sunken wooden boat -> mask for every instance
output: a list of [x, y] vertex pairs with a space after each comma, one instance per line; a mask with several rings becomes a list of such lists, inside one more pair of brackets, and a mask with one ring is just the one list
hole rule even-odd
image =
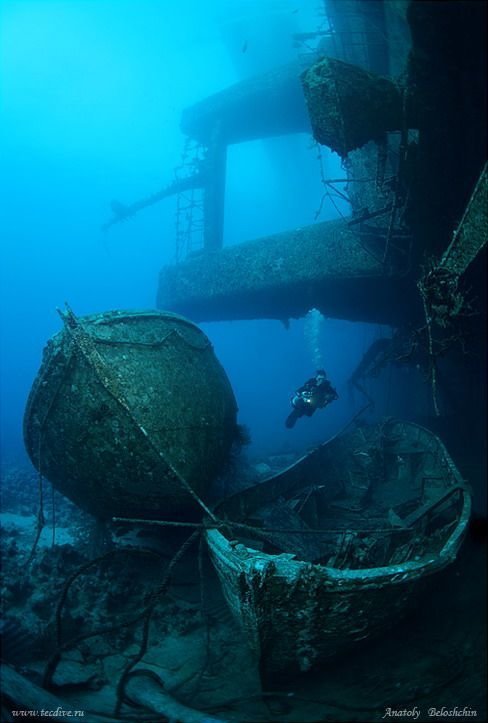
[[242, 626], [260, 668], [263, 682], [270, 682], [274, 676], [307, 671], [328, 658], [395, 625], [425, 587], [427, 579], [455, 560], [467, 526], [471, 508], [471, 495], [439, 437], [416, 424], [390, 420], [376, 426], [362, 427], [325, 443], [277, 475], [229, 497], [217, 507], [218, 517], [229, 520], [229, 527], [207, 530], [208, 547], [229, 607]]

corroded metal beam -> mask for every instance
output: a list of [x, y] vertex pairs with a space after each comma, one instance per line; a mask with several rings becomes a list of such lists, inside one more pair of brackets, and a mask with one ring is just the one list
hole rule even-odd
[[205, 169], [200, 170], [192, 176], [188, 176], [180, 179], [176, 179], [159, 191], [131, 204], [127, 205], [114, 201], [113, 200], [111, 205], [113, 213], [112, 218], [102, 225], [101, 230], [106, 231], [114, 225], [125, 221], [134, 216], [139, 212], [157, 203], [166, 198], [191, 189], [205, 187], [208, 175]]
[[386, 270], [382, 263], [363, 246], [353, 229], [341, 220], [326, 222], [232, 246], [214, 253], [201, 253], [176, 266], [167, 266], [161, 270], [157, 304], [159, 308], [178, 311], [197, 321], [262, 318], [285, 320], [292, 317], [300, 317], [314, 306], [330, 317], [378, 323], [398, 323], [412, 317], [414, 308], [405, 302], [405, 291], [408, 282], [398, 270]]
[[479, 178], [461, 221], [448, 248], [442, 258], [440, 264], [442, 268], [458, 276], [464, 273], [469, 265], [486, 245], [488, 238], [488, 173], [486, 162]]
[[203, 202], [203, 243], [206, 251], [214, 251], [222, 248], [223, 242], [226, 176], [227, 146], [222, 139], [221, 124], [217, 123], [208, 142], [207, 153], [205, 163], [207, 170]]
[[295, 62], [237, 83], [189, 107], [182, 112], [181, 129], [184, 134], [205, 144], [209, 144], [216, 125], [220, 124], [222, 141], [231, 144], [291, 133], [310, 132], [310, 125], [300, 82], [300, 74], [307, 66], [302, 62]]

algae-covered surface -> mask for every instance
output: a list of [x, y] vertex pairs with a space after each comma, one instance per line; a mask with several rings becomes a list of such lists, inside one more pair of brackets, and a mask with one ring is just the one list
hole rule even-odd
[[446, 269], [452, 273], [459, 275], [465, 272], [468, 266], [476, 257], [479, 252], [485, 247], [488, 240], [488, 174], [487, 165], [485, 164], [458, 228], [455, 233], [452, 241], [444, 255], [441, 264]]
[[387, 130], [398, 130], [402, 125], [402, 96], [398, 85], [390, 79], [375, 75], [357, 67], [333, 58], [322, 58], [303, 74], [302, 79], [303, 87], [315, 139], [344, 157], [351, 151], [380, 136]]
[[[441, 574], [409, 618], [395, 630], [369, 644], [358, 644], [354, 654], [337, 658], [313, 673], [276, 682], [272, 689], [262, 690], [257, 669], [243, 634], [233, 621], [205, 553], [199, 564], [198, 546], [188, 551], [175, 568], [172, 583], [155, 608], [151, 620], [147, 650], [135, 667], [118, 720], [162, 721], [170, 717], [176, 703], [185, 708], [185, 720], [203, 721], [210, 717], [224, 721], [381, 721], [388, 709], [418, 708], [420, 721], [429, 721], [429, 708], [467, 708], [477, 711], [477, 720], [485, 718], [483, 660], [485, 656], [483, 586], [472, 586], [472, 578], [484, 579], [485, 549], [474, 537], [469, 537], [457, 563]], [[57, 528], [52, 546], [52, 517], [47, 509], [47, 527], [43, 541], [29, 567], [25, 564], [34, 535], [37, 481], [27, 469], [4, 469], [7, 508], [2, 512], [3, 599], [9, 613], [3, 632], [5, 664], [16, 666], [25, 680], [39, 686], [56, 646], [55, 610], [67, 580], [91, 560], [126, 546], [126, 553], [115, 553], [86, 570], [73, 582], [61, 609], [61, 639], [65, 646], [52, 678], [50, 689], [64, 710], [84, 710], [84, 720], [98, 720], [97, 715], [113, 720], [117, 684], [124, 669], [140, 651], [142, 621], [124, 627], [144, 609], [150, 593], [159, 587], [171, 557], [188, 535], [188, 530], [175, 534], [106, 529], [103, 544], [90, 531], [89, 519], [56, 495]], [[134, 701], [142, 690], [150, 690], [146, 704], [159, 700], [159, 713]], [[18, 510], [16, 496], [8, 493], [22, 479], [24, 492], [23, 508]], [[115, 628], [97, 636], [87, 636], [103, 627]], [[199, 567], [204, 572], [204, 589], [200, 587]]]
[[159, 312], [114, 312], [84, 318], [69, 325], [49, 342], [45, 350], [43, 363], [33, 386], [26, 410], [24, 423], [26, 446], [36, 467], [72, 500], [97, 516], [105, 518], [115, 515], [152, 516], [162, 513], [170, 515], [195, 505], [187, 489], [188, 484], [197, 494], [204, 494], [209, 483], [223, 467], [234, 439], [237, 407], [231, 387], [225, 372], [216, 358], [209, 340], [193, 323], [175, 315]]
[[[381, 260], [360, 239], [356, 229], [342, 220], [320, 223], [229, 247], [218, 252], [198, 254], [175, 266], [168, 266], [161, 270], [157, 303], [160, 308], [169, 308], [189, 315], [196, 320], [234, 318], [274, 318], [283, 319], [303, 315], [313, 304], [329, 315], [338, 318], [378, 321], [395, 313], [405, 312], [401, 290], [401, 270], [384, 266]], [[381, 300], [387, 293], [390, 305], [384, 305]]]

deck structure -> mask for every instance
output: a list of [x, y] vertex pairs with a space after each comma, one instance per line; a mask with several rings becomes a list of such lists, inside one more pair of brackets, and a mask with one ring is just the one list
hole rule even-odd
[[321, 223], [231, 246], [211, 254], [202, 252], [180, 264], [165, 267], [161, 270], [157, 303], [159, 308], [170, 308], [197, 321], [209, 321], [229, 319], [271, 318], [285, 321], [291, 317], [301, 317], [314, 305], [329, 317], [381, 323], [392, 323], [400, 318], [407, 320], [413, 309], [404, 303], [404, 293], [408, 281], [399, 266], [386, 268], [378, 257], [362, 243], [354, 228], [341, 220]]
[[[463, 13], [458, 3], [439, 4], [408, 0], [327, 0], [325, 21], [317, 32], [297, 34], [295, 40], [315, 44], [315, 50], [298, 57], [295, 62], [242, 81], [192, 105], [182, 113], [181, 128], [195, 152], [186, 159], [183, 174], [159, 192], [130, 206], [113, 205], [115, 215], [108, 227], [175, 193], [186, 200], [176, 208], [186, 221], [176, 229], [176, 263], [161, 270], [157, 301], [158, 307], [182, 312], [197, 320], [298, 317], [314, 306], [332, 317], [398, 324], [423, 319], [416, 283], [427, 258], [441, 259], [461, 219], [484, 164], [486, 109], [483, 101], [486, 75], [481, 36], [486, 10], [482, 3], [470, 2], [470, 13]], [[224, 217], [228, 145], [256, 139], [292, 133], [308, 133], [346, 158], [347, 191], [352, 217], [331, 225], [321, 224], [245, 242], [238, 247], [225, 247]], [[468, 240], [464, 232], [456, 243], [464, 255], [472, 243], [482, 251], [484, 244]], [[201, 242], [195, 245], [191, 227], [201, 233]], [[197, 207], [202, 216], [192, 225], [191, 220]], [[324, 195], [334, 183], [324, 178]], [[445, 56], [451, 45], [455, 60]], [[455, 89], [463, 87], [463, 103]]]

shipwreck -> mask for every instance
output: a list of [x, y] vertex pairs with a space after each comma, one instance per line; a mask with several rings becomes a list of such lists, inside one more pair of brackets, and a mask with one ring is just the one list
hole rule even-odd
[[229, 606], [245, 631], [247, 640], [258, 662], [264, 682], [291, 673], [304, 672], [360, 641], [384, 632], [400, 620], [430, 576], [454, 561], [466, 531], [471, 509], [471, 494], [439, 438], [415, 424], [390, 421], [374, 427], [363, 427], [324, 444], [279, 474], [226, 499], [216, 508], [228, 527], [207, 530], [208, 546]]
[[[25, 446], [39, 474], [40, 508], [34, 553], [43, 525], [43, 479], [111, 529], [189, 528], [191, 533], [165, 564], [158, 586], [143, 598], [131, 624], [141, 621], [143, 633], [132, 641], [137, 649], [119, 659], [119, 679], [111, 692], [117, 721], [128, 699], [153, 713], [165, 715], [161, 682], [154, 670], [141, 672], [156, 607], [168, 591], [174, 568], [198, 540], [198, 575], [203, 578], [202, 550], [205, 542], [229, 609], [243, 631], [264, 687], [278, 676], [308, 672], [328, 659], [393, 627], [439, 572], [455, 561], [469, 524], [472, 492], [438, 434], [412, 421], [385, 420], [370, 426], [357, 421], [289, 466], [227, 494], [217, 487], [239, 438], [236, 401], [229, 380], [197, 322], [264, 318], [285, 321], [303, 316], [312, 307], [333, 318], [390, 325], [394, 333], [367, 353], [351, 379], [359, 390], [363, 372], [394, 360], [425, 368], [438, 432], [445, 411], [438, 398], [442, 362], [449, 357], [448, 387], [466, 368], [465, 340], [471, 339], [472, 387], [456, 407], [455, 441], [462, 446], [464, 421], [480, 404], [478, 379], [485, 360], [483, 260], [488, 232], [484, 43], [485, 4], [435, 3], [412, 0], [329, 0], [324, 4], [326, 27], [306, 35], [307, 51], [290, 64], [242, 81], [185, 109], [180, 124], [187, 141], [183, 162], [171, 182], [148, 197], [129, 204], [114, 202], [105, 230], [130, 219], [151, 205], [177, 195], [176, 262], [161, 269], [155, 311], [119, 311], [79, 318], [68, 308], [62, 314], [64, 329], [49, 343], [27, 405], [24, 422]], [[247, 140], [304, 132], [342, 157], [350, 215], [227, 247], [224, 226], [227, 147]], [[112, 627], [64, 637], [63, 618], [71, 585], [84, 573], [120, 553], [154, 555], [161, 567], [161, 550], [112, 550], [80, 566], [61, 589], [54, 622], [56, 642], [43, 673], [43, 690], [52, 688], [64, 654], [86, 640], [112, 632]], [[26, 691], [30, 701], [37, 691], [13, 671], [8, 671], [6, 697], [16, 706]], [[200, 713], [177, 708], [176, 718], [200, 721]], [[337, 193], [337, 180], [323, 177], [324, 194]], [[200, 244], [194, 245], [194, 230], [201, 231]]]

